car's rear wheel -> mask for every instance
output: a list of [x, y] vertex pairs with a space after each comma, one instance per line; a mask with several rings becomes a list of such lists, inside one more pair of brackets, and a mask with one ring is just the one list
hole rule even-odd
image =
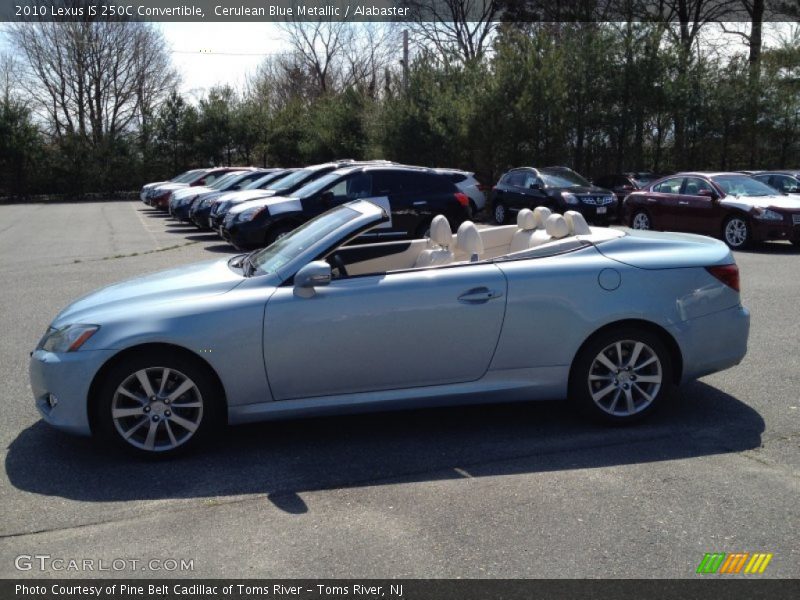
[[494, 206], [493, 215], [495, 222], [499, 225], [505, 224], [508, 218], [508, 212], [506, 206], [501, 202], [496, 202]]
[[723, 227], [723, 239], [730, 248], [735, 249], [742, 249], [748, 247], [751, 242], [751, 229], [749, 224], [744, 217], [736, 215], [728, 218]]
[[589, 416], [609, 423], [622, 424], [638, 421], [654, 410], [673, 390], [673, 370], [670, 355], [659, 336], [647, 330], [634, 327], [625, 327], [603, 333], [590, 340], [582, 349], [573, 364], [570, 377], [569, 388], [570, 399], [578, 404], [581, 410]]
[[132, 355], [112, 367], [101, 384], [94, 407], [100, 438], [128, 451], [150, 456], [175, 454], [195, 444], [209, 433], [220, 421], [220, 399], [217, 385], [201, 362], [180, 354], [157, 351]]
[[646, 211], [641, 210], [634, 213], [631, 219], [631, 226], [633, 229], [644, 230], [652, 230], [652, 223], [651, 219], [649, 215]]

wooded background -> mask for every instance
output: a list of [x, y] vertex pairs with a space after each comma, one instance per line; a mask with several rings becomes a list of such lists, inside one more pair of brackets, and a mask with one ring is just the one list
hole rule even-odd
[[[445, 7], [436, 20], [404, 24], [316, 22], [283, 24], [289, 51], [268, 57], [242, 90], [220, 85], [192, 102], [178, 92], [179, 75], [171, 65], [169, 48], [156, 25], [139, 22], [91, 22], [14, 24], [6, 32], [17, 52], [0, 57], [0, 195], [69, 194], [137, 189], [144, 182], [167, 178], [190, 167], [225, 165], [296, 166], [340, 158], [385, 158], [418, 165], [458, 167], [474, 171], [488, 184], [509, 167], [523, 165], [567, 165], [587, 176], [630, 170], [742, 169], [800, 167], [800, 29], [794, 0], [781, 5], [788, 22], [777, 28], [764, 23], [764, 0], [663, 0], [656, 4], [661, 12], [623, 22], [496, 22], [502, 3], [491, 0], [435, 0]], [[402, 65], [402, 30], [408, 30], [413, 59]], [[482, 6], [479, 19], [465, 20], [465, 4]], [[768, 46], [762, 38], [766, 26], [781, 32]], [[744, 16], [740, 22], [718, 23], [733, 10]]]

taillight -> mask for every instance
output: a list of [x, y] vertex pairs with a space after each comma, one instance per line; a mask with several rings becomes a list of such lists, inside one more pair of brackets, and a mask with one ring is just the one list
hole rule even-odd
[[720, 281], [738, 292], [740, 291], [740, 283], [739, 270], [737, 264], [730, 264], [718, 266], [706, 267], [706, 270], [712, 275]]
[[469, 205], [469, 199], [467, 195], [461, 192], [458, 192], [454, 194], [454, 195], [456, 199], [459, 203], [461, 205], [464, 207], [468, 207]]

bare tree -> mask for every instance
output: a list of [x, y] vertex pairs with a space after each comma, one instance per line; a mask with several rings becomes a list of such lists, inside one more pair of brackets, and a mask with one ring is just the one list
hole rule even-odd
[[312, 22], [291, 21], [282, 26], [288, 35], [289, 43], [299, 62], [305, 67], [315, 80], [319, 94], [322, 95], [336, 87], [340, 80], [341, 73], [339, 69], [341, 59], [345, 49], [352, 43], [353, 28], [347, 22], [321, 21]]
[[501, 6], [499, 0], [404, 0], [411, 9], [417, 20], [412, 24], [412, 30], [423, 44], [431, 44], [446, 61], [453, 57], [466, 63], [483, 57], [491, 41], [491, 36], [496, 25], [495, 19]]
[[25, 61], [21, 85], [50, 123], [56, 136], [76, 135], [89, 141], [96, 146], [132, 129], [138, 118], [140, 122], [175, 84], [176, 78], [170, 64], [163, 36], [151, 25], [139, 22], [62, 22], [16, 23], [9, 28], [10, 35]]

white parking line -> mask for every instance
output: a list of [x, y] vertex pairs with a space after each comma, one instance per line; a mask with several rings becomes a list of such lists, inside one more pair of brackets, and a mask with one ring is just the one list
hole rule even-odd
[[149, 228], [147, 223], [143, 217], [141, 211], [136, 208], [135, 203], [131, 203], [130, 205], [132, 209], [137, 216], [142, 226], [149, 235], [156, 249], [160, 249], [161, 247], [159, 243], [154, 234], [154, 231]]

